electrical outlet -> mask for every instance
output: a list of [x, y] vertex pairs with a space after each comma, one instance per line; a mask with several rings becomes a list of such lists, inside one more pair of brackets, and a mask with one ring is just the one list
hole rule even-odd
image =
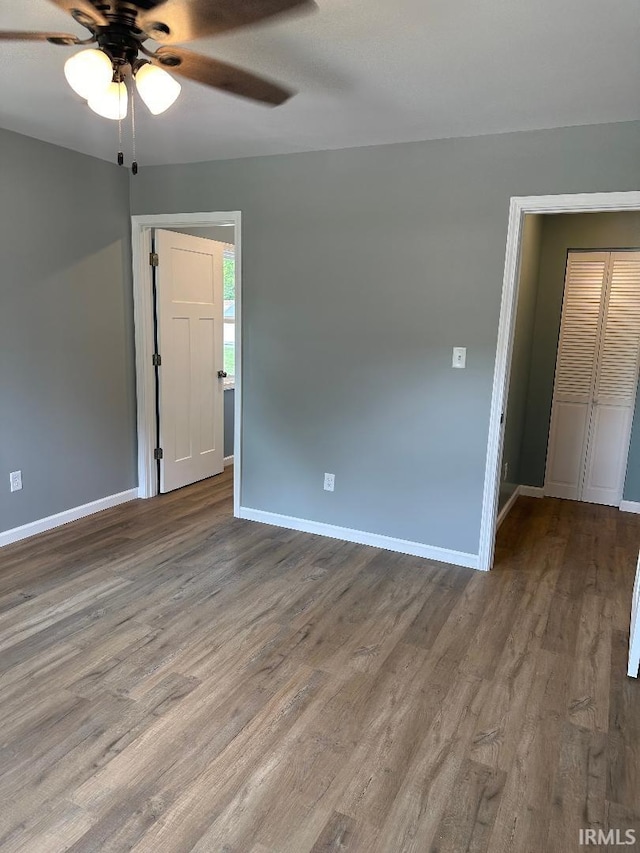
[[333, 492], [335, 487], [335, 474], [331, 473], [324, 473], [324, 490], [328, 491]]
[[508, 462], [505, 462], [503, 468], [503, 481], [507, 481], [508, 475]]
[[22, 489], [22, 475], [20, 470], [10, 473], [10, 491], [14, 492]]

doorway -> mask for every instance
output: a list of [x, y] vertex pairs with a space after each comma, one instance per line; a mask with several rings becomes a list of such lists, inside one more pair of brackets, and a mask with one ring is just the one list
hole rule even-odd
[[228, 397], [233, 395], [235, 314], [234, 237], [232, 225], [206, 229], [157, 229], [153, 232], [154, 328], [156, 349], [157, 461], [160, 493], [165, 493], [221, 473], [233, 454], [233, 437], [227, 433], [233, 428], [233, 412], [229, 426]]
[[[214, 213], [141, 215], [132, 217], [133, 281], [136, 358], [139, 497], [146, 498], [158, 495], [158, 423], [156, 373], [157, 352], [154, 333], [154, 277], [155, 263], [153, 237], [155, 231], [178, 232], [175, 239], [180, 239], [180, 234], [196, 234], [205, 229], [202, 233], [211, 237], [212, 228], [221, 235], [223, 227], [234, 234], [233, 273], [235, 289], [233, 304], [233, 334], [228, 331], [225, 358], [220, 347], [219, 364], [212, 362], [206, 367], [209, 372], [215, 367], [214, 388], [223, 389], [224, 376], [217, 377], [218, 370], [223, 374], [227, 365], [233, 365], [234, 374], [232, 418], [227, 414], [227, 424], [233, 420], [233, 433], [232, 454], [224, 453], [227, 463], [231, 454], [234, 466], [234, 512], [237, 516], [240, 498], [242, 410], [241, 309], [241, 215], [238, 211]], [[220, 440], [209, 442], [212, 446], [204, 449], [203, 459], [208, 456], [207, 465], [215, 455], [223, 459]], [[227, 314], [222, 279], [217, 286], [219, 290], [218, 299], [220, 311]], [[204, 310], [215, 313], [211, 307], [215, 301], [212, 297], [210, 306]], [[207, 398], [208, 409], [213, 413], [212, 401]], [[221, 329], [226, 324], [223, 317], [219, 317]], [[208, 301], [194, 300], [202, 306]], [[201, 479], [203, 475], [196, 472], [195, 479]], [[216, 417], [220, 418], [221, 410], [218, 406]], [[221, 262], [225, 254], [222, 248]]]
[[505, 265], [496, 354], [488, 439], [479, 548], [479, 569], [490, 570], [493, 562], [498, 511], [499, 490], [501, 482], [505, 419], [513, 348], [521, 255], [521, 248], [525, 217], [529, 215], [575, 213], [640, 211], [640, 192], [623, 192], [549, 196], [513, 197], [510, 203]]

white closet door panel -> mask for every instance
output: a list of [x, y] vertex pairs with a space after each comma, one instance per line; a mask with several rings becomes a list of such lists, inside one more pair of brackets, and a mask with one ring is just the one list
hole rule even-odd
[[640, 252], [618, 252], [611, 255], [610, 281], [598, 365], [595, 399], [599, 403], [632, 406], [635, 398], [640, 352]]
[[555, 401], [553, 408], [544, 492], [547, 496], [578, 500], [580, 492], [584, 466], [584, 451], [590, 411], [590, 404]]
[[585, 476], [582, 492], [583, 501], [616, 506], [620, 504], [624, 484], [625, 470], [632, 416], [632, 409], [628, 406], [594, 405], [588, 446]]
[[609, 254], [601, 253], [571, 253], [568, 258], [560, 335], [556, 367], [554, 399], [561, 400], [565, 399], [589, 401], [592, 395], [597, 355], [605, 275]]

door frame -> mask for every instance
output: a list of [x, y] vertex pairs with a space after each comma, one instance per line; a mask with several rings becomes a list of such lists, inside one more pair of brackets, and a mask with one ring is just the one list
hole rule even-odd
[[640, 211], [640, 191], [627, 192], [591, 193], [512, 197], [510, 201], [505, 263], [496, 352], [487, 448], [479, 547], [479, 569], [489, 571], [493, 564], [498, 513], [498, 503], [504, 435], [504, 416], [506, 412], [514, 336], [520, 266], [522, 233], [525, 215], [571, 213]]
[[222, 211], [221, 212], [160, 214], [131, 216], [132, 239], [135, 354], [136, 377], [138, 498], [150, 498], [158, 494], [154, 451], [156, 444], [156, 430], [155, 369], [151, 361], [154, 350], [152, 286], [152, 267], [149, 262], [152, 244], [152, 229], [161, 228], [206, 227], [234, 223], [236, 304], [234, 410], [234, 516], [238, 516], [240, 504], [242, 425], [242, 355], [241, 338], [242, 331], [241, 288], [241, 211]]

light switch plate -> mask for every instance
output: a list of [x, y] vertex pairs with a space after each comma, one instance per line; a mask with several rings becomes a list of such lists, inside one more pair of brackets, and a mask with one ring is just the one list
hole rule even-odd
[[453, 350], [452, 367], [457, 368], [466, 368], [466, 347], [454, 347]]

